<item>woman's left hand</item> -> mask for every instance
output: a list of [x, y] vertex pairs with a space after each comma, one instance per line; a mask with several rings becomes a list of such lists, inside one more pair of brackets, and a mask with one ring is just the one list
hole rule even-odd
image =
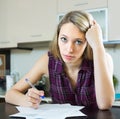
[[102, 35], [102, 31], [99, 25], [96, 21], [93, 21], [93, 25], [90, 27], [86, 33], [86, 38], [88, 42], [92, 49], [96, 48], [97, 47], [101, 44], [103, 40]]

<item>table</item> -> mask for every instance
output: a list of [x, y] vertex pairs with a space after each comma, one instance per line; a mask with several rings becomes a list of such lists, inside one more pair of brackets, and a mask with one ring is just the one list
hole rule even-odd
[[[66, 117], [66, 119], [120, 119], [120, 107], [115, 107], [115, 106], [110, 109], [111, 110], [102, 111], [95, 108], [88, 107], [82, 108], [84, 109], [80, 110], [88, 116], [80, 117]], [[0, 103], [0, 119], [18, 119], [16, 118], [10, 118], [9, 115], [12, 114], [16, 113], [18, 112], [14, 105], [13, 105], [6, 103]], [[57, 119], [57, 117], [55, 118]], [[23, 119], [22, 117], [21, 119]]]

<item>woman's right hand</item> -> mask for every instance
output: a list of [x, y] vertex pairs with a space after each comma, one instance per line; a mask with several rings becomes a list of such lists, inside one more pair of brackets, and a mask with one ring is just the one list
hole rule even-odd
[[41, 100], [40, 96], [44, 96], [44, 91], [42, 90], [38, 90], [35, 88], [31, 88], [27, 90], [29, 91], [26, 93], [26, 98], [27, 100], [25, 101], [29, 102], [27, 104], [28, 107], [37, 108], [38, 108], [41, 101]]

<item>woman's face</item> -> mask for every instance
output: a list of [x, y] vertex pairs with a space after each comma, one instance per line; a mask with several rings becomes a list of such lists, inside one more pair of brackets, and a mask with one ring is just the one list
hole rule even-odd
[[85, 49], [87, 45], [87, 41], [86, 41], [84, 33], [80, 32], [80, 30], [72, 23], [67, 23], [65, 24], [61, 27], [58, 39], [58, 44], [60, 52], [60, 54], [64, 62], [67, 63], [76, 64], [80, 62], [80, 58], [81, 59]]

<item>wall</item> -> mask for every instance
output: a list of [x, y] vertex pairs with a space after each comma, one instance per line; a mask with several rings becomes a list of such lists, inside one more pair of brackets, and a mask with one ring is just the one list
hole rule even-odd
[[44, 47], [40, 48], [37, 48], [33, 50], [18, 50], [20, 49], [15, 50], [11, 50], [11, 72], [15, 72], [14, 71], [19, 73], [19, 78], [20, 78], [28, 72], [32, 67], [36, 61], [40, 56], [48, 51], [48, 48], [46, 47], [42, 48]]

